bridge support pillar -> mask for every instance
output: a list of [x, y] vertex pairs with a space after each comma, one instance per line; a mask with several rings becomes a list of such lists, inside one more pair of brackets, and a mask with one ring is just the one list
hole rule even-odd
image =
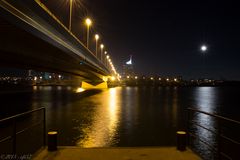
[[82, 85], [81, 88], [86, 89], [107, 89], [108, 87], [107, 81], [106, 83], [105, 81], [99, 84], [95, 85], [90, 84], [84, 81], [82, 81]]

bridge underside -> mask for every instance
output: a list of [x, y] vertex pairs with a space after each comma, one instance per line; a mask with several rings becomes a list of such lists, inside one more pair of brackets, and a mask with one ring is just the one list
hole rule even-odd
[[0, 62], [0, 66], [15, 67], [27, 69], [33, 69], [51, 72], [64, 73], [73, 75], [78, 76], [84, 79], [85, 81], [102, 80], [103, 73], [87, 64], [84, 59], [83, 59], [78, 56], [70, 55], [41, 39], [36, 37], [29, 33], [7, 22], [0, 17]]
[[[104, 75], [105, 77], [108, 73], [100, 68], [90, 63], [87, 59], [80, 56], [76, 54], [70, 50], [60, 43], [55, 41], [34, 28], [29, 27], [29, 26], [9, 13], [1, 9], [0, 10], [1, 15], [0, 18], [0, 65], [7, 67], [14, 67], [28, 69], [33, 69], [41, 71], [60, 73], [63, 73], [81, 77], [82, 80], [89, 82], [101, 82]], [[70, 44], [76, 45], [75, 42], [68, 41], [69, 39], [68, 35], [62, 31], [60, 33], [67, 35], [66, 41]], [[94, 56], [89, 51], [88, 58], [89, 58], [99, 63]], [[80, 48], [85, 48], [80, 45]], [[4, 20], [7, 19], [8, 21]], [[86, 51], [83, 52], [87, 53]]]

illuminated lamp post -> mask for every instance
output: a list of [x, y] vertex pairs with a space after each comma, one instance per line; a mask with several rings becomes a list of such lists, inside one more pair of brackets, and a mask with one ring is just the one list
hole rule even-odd
[[98, 34], [95, 35], [96, 45], [96, 58], [97, 56], [98, 49], [98, 45], [99, 35]]
[[104, 45], [102, 44], [100, 45], [101, 53], [101, 57], [102, 57]]
[[70, 6], [69, 10], [70, 14], [69, 12], [69, 31], [71, 31], [72, 23], [72, 10], [73, 0], [70, 0], [69, 3], [69, 8]]
[[86, 18], [85, 22], [87, 26], [87, 49], [89, 46], [89, 33], [90, 27], [92, 24], [92, 23], [91, 19], [87, 18]]

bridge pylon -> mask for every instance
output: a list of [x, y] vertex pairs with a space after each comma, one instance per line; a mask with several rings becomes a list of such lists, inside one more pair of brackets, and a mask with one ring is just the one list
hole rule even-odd
[[103, 82], [96, 85], [93, 85], [84, 81], [82, 81], [82, 83], [81, 88], [86, 89], [107, 89], [108, 87], [108, 85], [106, 81]]

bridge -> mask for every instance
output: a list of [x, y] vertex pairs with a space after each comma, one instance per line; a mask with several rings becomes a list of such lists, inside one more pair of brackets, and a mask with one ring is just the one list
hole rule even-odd
[[1, 55], [0, 62], [1, 66], [11, 66], [30, 69], [42, 70], [52, 72], [69, 74], [81, 77], [82, 81], [91, 82], [101, 82], [106, 81], [108, 76], [116, 76], [117, 74], [112, 63], [107, 61], [107, 55], [102, 59], [99, 58], [86, 47], [82, 42], [49, 11], [47, 7], [38, 0], [15, 1], [1, 0], [0, 3], [0, 57]]

